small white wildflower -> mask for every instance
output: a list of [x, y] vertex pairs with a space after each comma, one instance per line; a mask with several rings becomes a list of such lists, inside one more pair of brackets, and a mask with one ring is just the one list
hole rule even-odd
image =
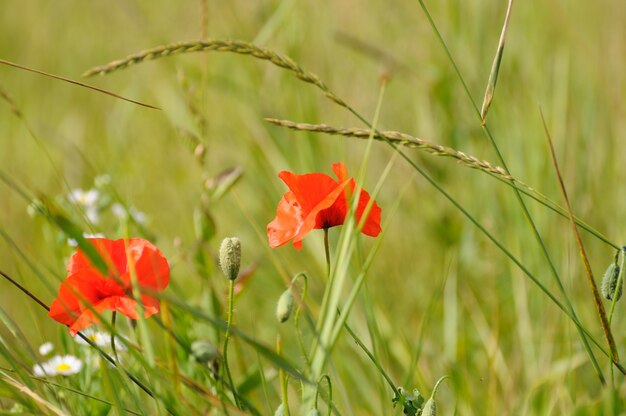
[[[116, 352], [117, 351], [123, 352], [128, 350], [128, 349], [125, 343], [120, 340], [120, 337], [114, 337], [114, 343]], [[125, 341], [129, 342], [128, 341], [126, 338], [127, 337], [123, 337]]]
[[58, 355], [51, 358], [45, 365], [47, 366], [45, 369], [49, 368], [53, 371], [55, 375], [70, 375], [78, 373], [82, 368], [83, 364], [81, 360], [76, 357], [71, 355], [67, 355], [63, 356]]
[[145, 224], [147, 221], [147, 215], [143, 212], [138, 210], [134, 207], [130, 206], [129, 211], [132, 217], [137, 223], [141, 224]]
[[99, 191], [95, 189], [91, 189], [87, 191], [83, 191], [82, 189], [73, 189], [69, 197], [69, 200], [83, 207], [87, 208], [91, 207], [95, 207], [99, 196]]
[[46, 342], [40, 346], [38, 350], [40, 354], [44, 356], [50, 353], [54, 348], [53, 344], [50, 342]]
[[34, 376], [39, 377], [53, 376], [57, 374], [53, 371], [53, 369], [47, 364], [49, 363], [44, 363], [40, 364], [37, 364], [33, 366], [33, 372]]
[[91, 207], [86, 209], [85, 214], [88, 220], [91, 224], [97, 224], [99, 221], [100, 217], [97, 208], [93, 207]]
[[120, 220], [125, 219], [127, 214], [125, 209], [124, 206], [119, 203], [115, 203], [111, 206], [111, 210], [113, 214], [116, 218]]
[[84, 212], [88, 220], [93, 224], [98, 223], [99, 219], [98, 207], [97, 206], [98, 199], [100, 195], [99, 191], [95, 189], [91, 189], [87, 191], [83, 191], [82, 189], [73, 189], [69, 196], [69, 200], [84, 209]]
[[[81, 332], [84, 336], [95, 344], [100, 347], [111, 347], [111, 337], [109, 333], [102, 331], [97, 331], [92, 328], [89, 328], [82, 331]], [[114, 335], [114, 342], [116, 351], [127, 351], [127, 348], [123, 341], [120, 340], [120, 337]], [[78, 336], [74, 338], [77, 343], [81, 345], [88, 345], [87, 341], [82, 338]]]
[[[110, 345], [110, 336], [105, 332], [97, 331], [92, 328], [88, 328], [79, 332], [85, 337], [95, 344], [100, 347], [105, 347]], [[78, 336], [74, 338], [77, 343], [83, 345], [88, 345], [87, 341], [86, 341], [81, 337]]]

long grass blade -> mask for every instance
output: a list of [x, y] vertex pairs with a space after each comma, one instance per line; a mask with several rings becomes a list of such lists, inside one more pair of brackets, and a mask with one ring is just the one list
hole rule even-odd
[[[491, 131], [481, 117], [480, 112], [467, 84], [448, 47], [423, 0], [419, 0], [420, 5], [426, 16], [459, 80], [474, 111], [481, 122], [482, 129], [485, 136], [489, 141], [505, 171], [510, 175], [510, 172], [500, 149]], [[565, 304], [571, 313], [571, 317], [576, 317], [576, 312], [570, 300], [557, 270], [538, 229], [519, 191], [514, 187], [514, 193], [519, 204], [523, 214], [527, 221], [535, 239], [539, 245], [555, 282], [561, 294], [565, 300]], [[577, 325], [579, 336], [597, 374], [599, 381], [604, 384], [605, 380], [597, 360], [583, 329]]]
[[148, 108], [160, 110], [160, 108], [155, 106], [130, 99], [104, 89], [90, 85], [84, 83], [60, 76], [56, 75], [32, 68], [28, 67], [12, 62], [0, 59], [0, 64], [2, 64], [20, 69], [45, 76], [51, 78], [59, 80], [75, 85], [109, 95], [116, 98], [135, 104]]
[[587, 280], [590, 286], [594, 301], [601, 324], [604, 333], [611, 352], [613, 362], [619, 362], [619, 357], [614, 338], [612, 334], [607, 316], [598, 287], [594, 279], [592, 270], [579, 232], [573, 219], [574, 217], [568, 195], [563, 181], [551, 136], [542, 113], [541, 115], [545, 134], [549, 147], [554, 169], [557, 176], [559, 186], [569, 214], [570, 223], [572, 224], [573, 230], [581, 259], [583, 263]]

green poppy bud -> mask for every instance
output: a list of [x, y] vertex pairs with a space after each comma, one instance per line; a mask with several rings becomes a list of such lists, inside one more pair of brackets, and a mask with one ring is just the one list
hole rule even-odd
[[617, 287], [620, 273], [620, 267], [614, 263], [611, 263], [607, 269], [603, 277], [601, 284], [601, 293], [606, 299], [611, 300], [615, 297], [616, 300], [619, 300], [622, 294], [623, 282], [621, 282], [620, 287]]
[[288, 320], [293, 309], [294, 303], [294, 299], [290, 289], [287, 289], [280, 297], [277, 303], [276, 312], [276, 317], [279, 323], [283, 323]]
[[222, 241], [220, 249], [220, 265], [223, 272], [229, 280], [235, 280], [239, 273], [241, 258], [241, 245], [240, 241], [236, 236], [231, 238], [226, 238]]
[[308, 416], [321, 416], [321, 412], [320, 414], [319, 410], [314, 408], [315, 409], [311, 409], [307, 415]]
[[282, 403], [277, 407], [277, 409], [275, 411], [274, 416], [284, 416], [285, 414], [284, 407]]
[[191, 345], [191, 354], [197, 362], [202, 364], [207, 363], [214, 360], [218, 358], [218, 353], [217, 349], [213, 344], [208, 341], [204, 340], [194, 341]]

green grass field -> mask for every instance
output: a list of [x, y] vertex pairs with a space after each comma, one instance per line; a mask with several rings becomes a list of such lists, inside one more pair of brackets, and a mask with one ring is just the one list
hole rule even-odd
[[[7, 276], [0, 283], [0, 414], [143, 415], [273, 414], [282, 402], [284, 414], [309, 414], [318, 390], [318, 414], [353, 415], [400, 415], [404, 412], [427, 415], [420, 407], [412, 410], [405, 397], [417, 388], [426, 401], [442, 376], [435, 399], [439, 415], [626, 415], [626, 384], [619, 359], [626, 357], [623, 303], [601, 299], [611, 327], [603, 327], [549, 149], [549, 135], [596, 286], [611, 262], [622, 263], [626, 217], [624, 141], [626, 137], [626, 9], [617, 2], [514, 2], [498, 72], [491, 71], [507, 10], [507, 1], [344, 1], [330, 2], [201, 0], [185, 2], [4, 2], [0, 11], [0, 142], [0, 270]], [[137, 322], [105, 312], [95, 330], [117, 333], [126, 350], [114, 354], [106, 340], [99, 349], [74, 342], [66, 327], [48, 317], [45, 310], [7, 279], [12, 278], [48, 306], [56, 296], [73, 248], [67, 242], [83, 232], [117, 238], [142, 237], [161, 249], [171, 268], [170, 284], [160, 295], [161, 313]], [[349, 214], [343, 227], [328, 228], [331, 271], [328, 276], [323, 230], [311, 231], [299, 252], [289, 243], [273, 250], [265, 232], [286, 189], [277, 172], [332, 174], [331, 163], [341, 162], [382, 209], [382, 233], [373, 239], [355, 231]], [[193, 53], [176, 48], [170, 56], [144, 56], [103, 76], [81, 77], [85, 71], [146, 49], [187, 41], [189, 48], [213, 49]], [[241, 275], [231, 288], [218, 265], [220, 242], [236, 235], [242, 246]], [[299, 271], [307, 273], [307, 293], [301, 304], [303, 278], [292, 284], [300, 319], [277, 323], [276, 302]], [[74, 375], [34, 375], [34, 366], [57, 354], [80, 358], [83, 368]], [[7, 61], [94, 86], [160, 109], [149, 108], [87, 88], [7, 65]], [[266, 118], [354, 129], [333, 136], [298, 123], [299, 131], [267, 122]], [[92, 212], [69, 198], [75, 189], [98, 189]], [[484, 125], [479, 114], [491, 73], [498, 78]], [[43, 358], [37, 348], [52, 341], [55, 352]], [[608, 335], [614, 339], [616, 356], [612, 365]], [[229, 289], [236, 291], [229, 313]], [[198, 358], [199, 344], [210, 357]], [[107, 365], [102, 350], [116, 363]]]

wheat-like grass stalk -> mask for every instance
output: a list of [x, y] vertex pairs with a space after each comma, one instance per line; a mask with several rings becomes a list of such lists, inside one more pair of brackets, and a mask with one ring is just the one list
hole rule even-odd
[[[445, 146], [403, 133], [395, 131], [374, 131], [373, 138], [380, 141], [386, 141], [396, 145], [400, 145], [411, 148], [416, 148], [438, 156], [450, 157], [470, 168], [480, 170], [510, 185], [526, 194], [563, 217], [568, 218], [565, 209], [540, 192], [518, 179], [509, 174], [506, 170], [489, 162], [450, 147]], [[370, 129], [354, 128], [338, 128], [324, 124], [297, 123], [292, 121], [270, 118], [265, 118], [265, 122], [299, 131], [308, 131], [364, 139], [368, 139], [372, 133]], [[599, 232], [576, 216], [574, 221], [584, 229], [614, 248], [619, 249], [618, 245], [609, 240]]]
[[305, 82], [316, 86], [331, 100], [341, 106], [349, 109], [348, 105], [330, 90], [315, 74], [305, 71], [293, 60], [272, 50], [260, 47], [244, 41], [207, 39], [208, 40], [195, 40], [179, 42], [167, 45], [159, 46], [130, 55], [122, 59], [113, 61], [107, 64], [92, 68], [83, 73], [83, 77], [88, 77], [96, 75], [104, 75], [146, 61], [184, 53], [209, 51], [222, 52], [229, 52], [244, 55], [250, 55], [256, 58], [269, 61], [275, 65], [293, 72], [297, 78]]
[[[536, 194], [543, 196], [543, 195], [525, 183], [507, 173], [503, 168], [494, 165], [489, 162], [455, 149], [418, 138], [405, 133], [394, 131], [375, 131], [373, 135], [374, 139], [382, 141], [389, 141], [395, 144], [411, 148], [417, 148], [438, 156], [444, 156], [454, 158], [460, 163], [471, 168], [480, 170], [500, 178], [513, 184], [526, 189]], [[270, 118], [265, 118], [266, 121], [279, 126], [301, 131], [306, 131], [364, 139], [368, 139], [372, 133], [371, 129], [355, 128], [338, 128], [324, 124], [319, 124], [297, 123], [292, 121]]]

